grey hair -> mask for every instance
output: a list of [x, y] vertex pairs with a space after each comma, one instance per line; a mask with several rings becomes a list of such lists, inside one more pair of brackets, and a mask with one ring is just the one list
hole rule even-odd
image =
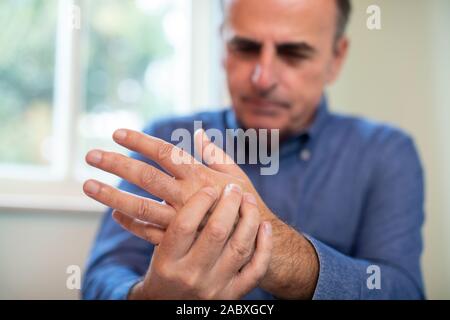
[[[338, 15], [336, 28], [335, 41], [339, 40], [344, 34], [345, 34], [348, 23], [349, 23], [350, 17], [352, 10], [351, 0], [336, 0], [336, 2], [338, 9]], [[225, 2], [228, 0], [220, 0], [221, 2], [221, 6], [224, 13], [225, 11]]]

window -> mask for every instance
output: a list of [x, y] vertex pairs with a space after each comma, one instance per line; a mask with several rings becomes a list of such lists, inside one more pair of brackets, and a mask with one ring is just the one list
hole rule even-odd
[[82, 82], [84, 101], [76, 131], [79, 144], [76, 155], [78, 177], [82, 179], [100, 173], [92, 169], [88, 171], [83, 163], [84, 156], [89, 149], [101, 147], [112, 150], [119, 148], [111, 141], [111, 135], [115, 129], [122, 127], [141, 129], [147, 121], [164, 115], [182, 112], [189, 110], [189, 41], [190, 31], [187, 13], [189, 12], [188, 1], [182, 0], [169, 0], [149, 1], [98, 0], [85, 2], [84, 10], [87, 14], [81, 54], [83, 75]]
[[217, 89], [209, 75], [211, 66], [218, 61], [210, 58], [214, 53], [210, 39], [218, 35], [212, 32], [212, 11], [218, 7], [209, 0], [95, 0], [61, 0], [57, 1], [39, 0], [1, 0], [0, 5], [0, 16], [3, 26], [0, 36], [0, 162], [0, 207], [20, 207], [80, 210], [96, 210], [101, 208], [81, 193], [81, 181], [89, 177], [95, 177], [113, 183], [113, 177], [90, 169], [84, 162], [84, 154], [91, 148], [119, 149], [112, 143], [111, 134], [118, 126], [139, 130], [150, 120], [163, 115], [193, 111], [193, 105], [218, 105], [211, 95]]
[[[52, 100], [53, 96], [54, 58], [57, 15], [57, 9], [52, 1], [38, 0], [19, 1], [9, 0], [0, 1], [0, 20], [3, 26], [0, 36], [0, 156], [1, 171], [3, 175], [13, 172], [17, 174], [33, 167], [40, 167], [41, 171], [51, 165], [50, 138], [52, 134], [51, 128], [53, 108]], [[19, 165], [22, 170], [18, 170]]]

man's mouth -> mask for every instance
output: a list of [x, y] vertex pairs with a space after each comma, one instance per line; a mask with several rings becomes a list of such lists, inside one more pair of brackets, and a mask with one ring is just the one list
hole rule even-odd
[[289, 109], [290, 105], [288, 103], [272, 99], [267, 99], [256, 97], [243, 97], [242, 100], [244, 104], [251, 108], [253, 112], [268, 114], [273, 114], [280, 111], [280, 109]]

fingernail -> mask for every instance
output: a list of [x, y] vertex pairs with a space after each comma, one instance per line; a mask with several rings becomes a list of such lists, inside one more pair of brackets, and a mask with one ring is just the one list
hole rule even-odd
[[121, 141], [125, 140], [126, 136], [127, 138], [127, 134], [126, 130], [120, 129], [118, 130], [116, 130], [113, 136], [115, 140]]
[[250, 193], [245, 193], [244, 198], [245, 201], [254, 205], [256, 205], [257, 204], [256, 199], [254, 195]]
[[196, 134], [200, 134], [201, 136], [202, 141], [205, 142], [209, 141], [209, 139], [205, 132], [202, 128], [200, 128], [196, 130], [195, 133]]
[[97, 164], [101, 162], [102, 158], [102, 154], [101, 152], [97, 150], [92, 150], [94, 151], [90, 151], [87, 155], [87, 160], [90, 164], [91, 163]]
[[194, 135], [202, 134], [203, 130], [200, 128], [198, 129], [196, 129], [194, 133]]
[[264, 231], [267, 235], [271, 235], [272, 233], [272, 227], [271, 223], [266, 221], [265, 223], [264, 221]]
[[239, 185], [233, 184], [228, 184], [225, 189], [224, 193], [227, 194], [228, 194], [233, 191], [237, 193], [241, 193], [242, 191], [241, 187]]
[[217, 198], [217, 194], [214, 188], [210, 187], [206, 187], [202, 189], [204, 190], [203, 191], [209, 195], [214, 198]]
[[117, 211], [115, 209], [112, 213], [112, 215], [113, 219], [117, 222], [119, 222], [119, 215]]
[[84, 186], [84, 188], [85, 192], [89, 194], [94, 195], [98, 193], [100, 189], [100, 185], [96, 182], [91, 180], [87, 182], [86, 182]]

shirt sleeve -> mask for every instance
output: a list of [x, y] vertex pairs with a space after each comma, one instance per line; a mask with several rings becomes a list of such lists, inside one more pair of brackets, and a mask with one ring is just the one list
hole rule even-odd
[[[124, 229], [114, 221], [111, 215], [112, 209], [109, 208], [105, 213], [101, 222], [99, 230], [89, 256], [84, 275], [82, 284], [81, 295], [83, 299], [126, 299], [131, 288], [142, 279], [146, 272], [150, 262], [153, 251], [153, 245], [135, 236]], [[153, 196], [136, 186], [124, 180], [119, 183], [119, 189], [141, 196], [158, 200]], [[138, 154], [134, 153], [131, 156], [136, 159], [153, 165], [155, 164]], [[143, 132], [153, 135], [157, 135], [153, 127], [149, 127]]]
[[[313, 299], [424, 299], [424, 290], [420, 267], [420, 258], [422, 251], [422, 241], [421, 230], [424, 219], [423, 203], [424, 199], [422, 167], [413, 141], [403, 134], [397, 135], [379, 147], [375, 156], [374, 168], [355, 242], [354, 249], [351, 256], [347, 256], [309, 235], [305, 235], [315, 248], [319, 260], [320, 268], [318, 280]], [[375, 280], [379, 276], [380, 283]]]

